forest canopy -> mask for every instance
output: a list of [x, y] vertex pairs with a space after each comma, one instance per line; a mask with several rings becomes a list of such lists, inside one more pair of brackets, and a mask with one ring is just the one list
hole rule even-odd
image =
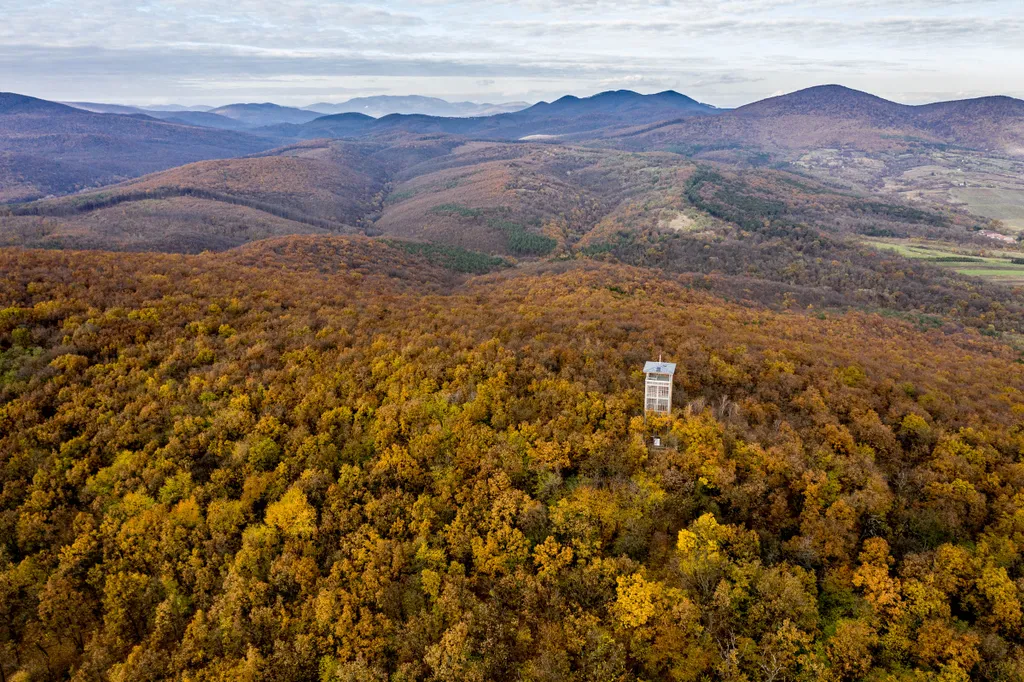
[[[894, 318], [858, 312], [778, 312], [730, 303], [663, 272], [587, 260], [529, 265], [471, 277], [452, 271], [487, 269], [461, 252], [438, 254], [353, 237], [300, 237], [264, 242], [225, 254], [175, 255], [0, 250], [0, 679], [5, 680], [577, 680], [1024, 680], [1024, 366], [1016, 352], [973, 329], [920, 329]], [[642, 419], [642, 364], [658, 354], [678, 363], [672, 416]]]

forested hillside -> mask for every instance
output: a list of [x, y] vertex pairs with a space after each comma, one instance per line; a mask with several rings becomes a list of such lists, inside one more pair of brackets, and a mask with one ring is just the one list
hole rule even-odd
[[[1019, 283], [1024, 281], [1024, 251], [1012, 243], [990, 258], [994, 221], [947, 206], [873, 196], [786, 171], [693, 161], [672, 153], [637, 153], [540, 143], [470, 142], [449, 135], [398, 135], [369, 142], [322, 140], [299, 143], [249, 157], [190, 164], [92, 192], [0, 208], [0, 245], [194, 253], [226, 250], [259, 240], [287, 235], [364, 234], [378, 236], [468, 272], [481, 272], [513, 262], [584, 258], [656, 268], [674, 275], [688, 274], [718, 294], [776, 308], [854, 308], [887, 311], [932, 327], [954, 322], [992, 334], [1024, 334], [1024, 310]], [[902, 243], [937, 246], [932, 255], [912, 261], [897, 252]]]
[[193, 163], [91, 192], [15, 206], [5, 211], [0, 206], [0, 244], [48, 248], [97, 249], [196, 253], [206, 250], [224, 250], [264, 238], [292, 234], [353, 233], [368, 227], [380, 211], [390, 175], [423, 159], [449, 151], [454, 141], [417, 141], [382, 144], [361, 144], [322, 140], [283, 147], [256, 156]]
[[[0, 678], [7, 680], [470, 680], [1016, 680], [1024, 675], [1021, 601], [1024, 597], [1024, 368], [1019, 353], [973, 330], [918, 327], [869, 313], [788, 313], [732, 304], [699, 289], [694, 276], [591, 261], [537, 263], [469, 278], [452, 271], [452, 261], [361, 238], [305, 237], [268, 241], [221, 254], [179, 255], [0, 250]], [[645, 423], [641, 416], [642, 362], [659, 354], [678, 363], [675, 414]]]
[[1020, 155], [1024, 129], [1024, 101], [1007, 97], [988, 97], [915, 106], [904, 105], [838, 85], [813, 87], [751, 103], [716, 117], [693, 117], [605, 133], [614, 144], [630, 149], [664, 149], [672, 147], [692, 153], [745, 149], [749, 151], [785, 156], [797, 150], [828, 148], [855, 149], [874, 152], [891, 151], [905, 152], [920, 146], [984, 150], [993, 154]]
[[232, 157], [266, 150], [278, 145], [272, 140], [236, 132], [164, 122], [152, 118], [92, 113], [57, 103], [0, 91], [0, 203], [29, 200], [47, 196], [65, 194], [204, 159]]

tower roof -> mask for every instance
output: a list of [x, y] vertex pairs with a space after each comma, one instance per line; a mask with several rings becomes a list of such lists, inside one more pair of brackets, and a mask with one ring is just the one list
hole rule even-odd
[[676, 364], [672, 363], [657, 361], [647, 361], [643, 370], [645, 374], [649, 374], [653, 373], [674, 375]]

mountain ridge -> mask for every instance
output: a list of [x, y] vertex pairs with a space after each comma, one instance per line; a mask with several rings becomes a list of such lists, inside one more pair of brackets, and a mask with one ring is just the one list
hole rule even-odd
[[233, 131], [191, 126], [156, 119], [148, 114], [127, 115], [94, 113], [55, 102], [12, 93], [0, 93], [0, 202], [23, 201], [110, 184], [148, 173], [207, 159], [243, 156], [278, 146], [276, 140]]
[[[442, 117], [417, 114], [393, 114], [373, 120], [322, 118], [295, 127], [271, 126], [256, 132], [307, 139], [325, 135], [355, 136], [393, 132], [397, 130], [421, 134], [442, 133], [485, 139], [517, 139], [535, 135], [575, 135], [628, 122], [648, 122], [693, 115], [716, 115], [723, 111], [673, 91], [644, 95], [628, 90], [606, 91], [584, 98], [568, 95], [553, 102], [541, 102], [521, 111], [478, 117]], [[341, 122], [345, 124], [338, 129], [334, 124]]]
[[[419, 114], [392, 114], [378, 118], [355, 112], [322, 116], [316, 112], [266, 103], [235, 104], [205, 112], [139, 110], [134, 113], [96, 113], [55, 102], [12, 93], [0, 93], [0, 154], [4, 154], [0, 193], [2, 201], [23, 201], [123, 181], [135, 176], [205, 159], [242, 156], [288, 143], [319, 138], [365, 139], [446, 134], [466, 139], [515, 141], [527, 139], [615, 147], [628, 151], [672, 151], [690, 155], [720, 150], [794, 160], [800, 150], [849, 148], [869, 152], [952, 146], [1024, 156], [1024, 101], [1004, 95], [916, 105], [903, 104], [839, 85], [822, 85], [768, 98], [734, 109], [718, 109], [672, 90], [646, 95], [629, 90], [613, 90], [582, 98], [569, 95], [516, 112], [476, 117], [442, 117]], [[259, 126], [265, 120], [280, 121], [282, 115], [293, 121]]]
[[325, 117], [289, 128], [271, 126], [256, 132], [303, 139], [325, 136], [357, 137], [401, 131], [418, 134], [446, 133], [477, 139], [510, 140], [538, 136], [584, 143], [594, 139], [640, 139], [656, 130], [654, 144], [639, 147], [653, 150], [680, 145], [744, 145], [760, 148], [796, 148], [804, 141], [808, 146], [862, 144], [875, 148], [886, 145], [885, 140], [908, 136], [935, 143], [965, 144], [973, 147], [1015, 149], [1024, 145], [1024, 102], [1005, 95], [919, 105], [902, 104], [858, 90], [835, 84], [816, 86], [754, 102], [734, 109], [718, 109], [672, 90], [646, 95], [627, 90], [608, 91], [584, 98], [567, 95], [551, 102], [540, 102], [519, 112], [485, 117], [462, 118], [393, 114], [375, 120]]
[[915, 140], [925, 144], [951, 144], [1015, 154], [1024, 153], [1024, 101], [1005, 96], [993, 96], [916, 105], [902, 104], [851, 88], [832, 84], [812, 87], [754, 102], [712, 117], [689, 118], [642, 127], [634, 126], [611, 132], [604, 137], [635, 151], [665, 149], [694, 150], [743, 147], [769, 152], [827, 147], [849, 147], [868, 151], [897, 150]]
[[[296, 140], [323, 137], [351, 138], [400, 132], [419, 134], [443, 133], [483, 139], [514, 139], [537, 136], [585, 141], [590, 137], [639, 139], [651, 132], [636, 128], [644, 125], [660, 131], [655, 149], [671, 140], [703, 146], [716, 143], [798, 147], [802, 133], [811, 145], [829, 142], [857, 144], [860, 138], [872, 138], [871, 145], [878, 146], [884, 137], [904, 133], [937, 143], [944, 142], [1013, 150], [1023, 146], [1024, 127], [1019, 132], [1013, 122], [1024, 121], [1024, 100], [999, 95], [914, 105], [900, 103], [842, 85], [825, 84], [767, 98], [732, 109], [712, 107], [671, 89], [646, 96], [631, 90], [610, 90], [587, 97], [567, 95], [549, 102], [543, 101], [516, 111], [467, 116], [450, 108], [473, 103], [451, 103], [441, 99], [418, 96], [381, 96], [352, 99], [350, 103], [394, 102], [396, 106], [334, 113], [317, 112], [316, 105], [300, 109], [271, 103], [236, 103], [203, 111], [165, 110], [79, 102], [69, 104], [97, 112], [147, 116], [174, 123], [249, 132], [258, 135]], [[384, 113], [388, 108], [417, 109], [416, 102], [449, 107], [447, 116], [416, 111]], [[350, 107], [323, 103], [321, 109]]]
[[316, 113], [297, 108], [278, 105], [270, 102], [262, 103], [236, 103], [213, 109], [206, 113], [213, 114], [240, 121], [252, 127], [282, 123], [294, 123], [299, 124], [308, 122], [320, 116]]

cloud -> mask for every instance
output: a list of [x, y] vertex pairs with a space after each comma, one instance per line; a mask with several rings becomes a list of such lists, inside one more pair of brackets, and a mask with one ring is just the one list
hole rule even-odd
[[361, 91], [375, 87], [396, 94], [476, 91], [478, 100], [513, 93], [586, 93], [609, 87], [692, 89], [691, 96], [717, 96], [732, 104], [776, 90], [823, 81], [858, 81], [863, 89], [904, 92], [914, 89], [972, 91], [1024, 82], [1024, 9], [1019, 0], [563, 0], [360, 0], [288, 0], [47, 0], [45, 4], [0, 0], [0, 87], [65, 99], [90, 87], [89, 100], [135, 92], [138, 98], [166, 97], [168, 92], [274, 93], [278, 97], [325, 96], [349, 87]]
[[501, 30], [509, 30], [521, 32], [534, 36], [560, 36], [585, 32], [627, 32], [658, 33], [679, 32], [684, 25], [678, 22], [664, 21], [660, 22], [654, 21], [619, 20], [607, 21], [575, 21], [547, 22], [535, 21], [511, 21], [499, 23], [496, 27]]
[[834, 41], [869, 43], [899, 41], [905, 46], [911, 41], [935, 45], [938, 41], [965, 40], [974, 43], [995, 41], [1019, 47], [1021, 34], [1024, 30], [1024, 19], [1002, 19], [947, 17], [891, 17], [863, 20], [840, 20], [809, 17], [792, 17], [761, 19], [742, 19], [731, 16], [704, 20], [682, 21], [639, 21], [633, 20], [541, 22], [537, 21], [507, 22], [500, 25], [503, 30], [519, 31], [532, 36], [559, 36], [588, 33], [656, 33], [697, 38], [748, 36], [763, 41], [826, 39]]
[[659, 88], [664, 89], [671, 87], [664, 79], [651, 77], [643, 74], [632, 74], [630, 75], [603, 79], [599, 82], [601, 86], [610, 89], [616, 88], [643, 89]]
[[110, 49], [95, 47], [42, 48], [37, 45], [0, 46], [0, 69], [23, 76], [58, 73], [71, 78], [98, 75], [127, 75], [142, 73], [157, 77], [219, 77], [348, 76], [397, 76], [438, 77], [442, 76], [563, 78], [578, 75], [581, 65], [570, 62], [521, 62], [433, 56], [366, 55], [349, 51], [280, 51], [230, 47], [218, 49], [201, 46], [176, 46], [158, 49], [146, 48]]

